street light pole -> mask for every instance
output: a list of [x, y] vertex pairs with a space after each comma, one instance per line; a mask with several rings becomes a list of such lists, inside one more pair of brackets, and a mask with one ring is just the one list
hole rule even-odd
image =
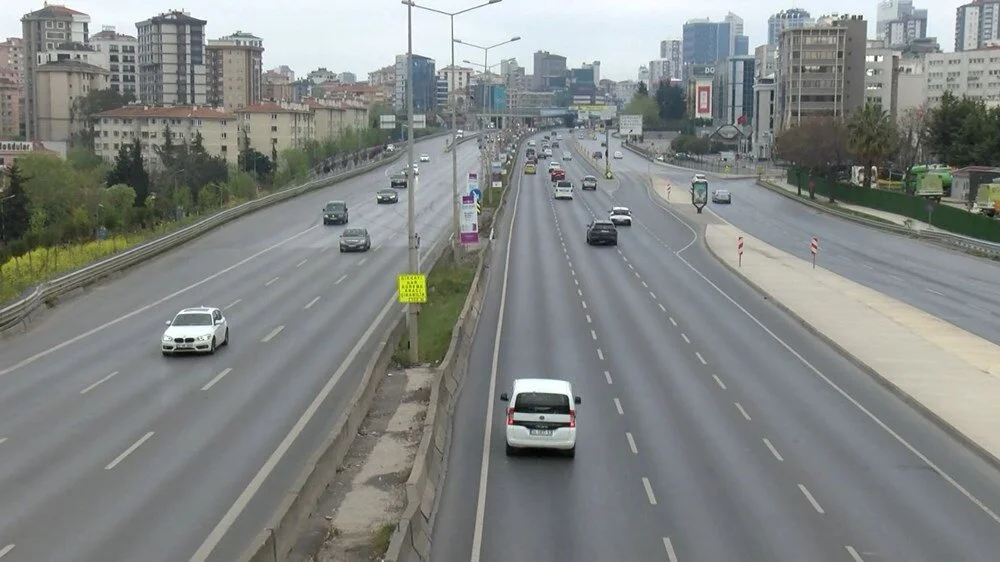
[[5, 197], [0, 198], [0, 245], [6, 245], [6, 219], [5, 208], [4, 203], [9, 200], [17, 196], [13, 194]]
[[[419, 260], [415, 226], [415, 198], [418, 180], [417, 175], [414, 171], [414, 154], [415, 150], [414, 133], [414, 92], [412, 58], [413, 52], [413, 32], [412, 17], [413, 7], [411, 3], [407, 9], [408, 20], [406, 88], [406, 96], [408, 131], [407, 139], [408, 143], [408, 191], [407, 220], [408, 242], [408, 272], [415, 274], [419, 273]], [[409, 357], [411, 364], [417, 364], [419, 360], [419, 330], [417, 308], [416, 303], [408, 303], [407, 308], [407, 323], [409, 346]]]

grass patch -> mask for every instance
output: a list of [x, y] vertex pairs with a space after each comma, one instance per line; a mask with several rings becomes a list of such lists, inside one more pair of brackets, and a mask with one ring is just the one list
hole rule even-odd
[[[446, 254], [430, 272], [427, 278], [428, 302], [422, 305], [418, 319], [419, 341], [419, 364], [438, 364], [443, 360], [451, 341], [453, 331], [468, 295], [478, 262], [478, 255], [473, 255], [456, 264], [451, 256]], [[394, 359], [399, 365], [412, 366], [408, 358], [409, 340], [408, 335], [403, 335], [394, 355]]]
[[386, 553], [390, 545], [391, 540], [397, 526], [393, 523], [385, 523], [378, 528], [373, 534], [372, 545], [372, 559], [380, 559]]

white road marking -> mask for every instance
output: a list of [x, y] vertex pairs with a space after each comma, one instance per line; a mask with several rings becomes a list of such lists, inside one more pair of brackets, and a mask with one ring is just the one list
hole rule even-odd
[[211, 390], [210, 389], [232, 371], [232, 368], [226, 368], [219, 373], [214, 377], [206, 384], [200, 389], [203, 391]]
[[650, 480], [646, 477], [642, 477], [642, 482], [646, 492], [648, 500], [651, 505], [657, 505], [657, 502], [651, 486]]
[[222, 310], [228, 310], [235, 306], [241, 302], [242, 302], [242, 299], [238, 299], [222, 308], [224, 309]]
[[592, 323], [592, 319], [590, 315], [588, 314], [584, 316], [586, 316], [586, 319], [588, 323]]
[[597, 354], [600, 360], [604, 361], [604, 355], [601, 349], [599, 348], [597, 348]]
[[656, 295], [651, 290], [649, 293], [650, 295], [654, 300], [657, 299]]
[[681, 334], [681, 335], [684, 340], [688, 345], [689, 343], [690, 345], [691, 341], [688, 336], [684, 333]]
[[315, 297], [304, 306], [304, 309], [309, 309], [317, 302], [321, 299], [321, 296], [316, 296], [318, 297]]
[[734, 402], [735, 407], [736, 407], [744, 418], [748, 421], [752, 421], [751, 417], [749, 415], [744, 408], [739, 402]]
[[612, 377], [609, 371], [605, 370], [604, 373], [606, 380], [609, 385], [613, 384]]
[[712, 374], [713, 377], [717, 383], [721, 388], [721, 389], [726, 390], [727, 388], [723, 381], [716, 374]]
[[766, 446], [772, 454], [779, 462], [783, 462], [783, 458], [768, 438], [764, 437], [763, 441]]
[[150, 431], [134, 443], [117, 457], [112, 462], [105, 466], [105, 470], [112, 470], [127, 458], [132, 453], [153, 436], [154, 432]]
[[373, 248], [373, 251], [377, 252], [378, 251], [383, 247], [383, 244], [379, 244]]
[[640, 284], [642, 284], [644, 288], [648, 288], [648, 284], [644, 281], [642, 281], [642, 283]]
[[[628, 258], [623, 255], [623, 260], [627, 263], [629, 262]], [[621, 250], [619, 250], [619, 254], [622, 254]]]
[[807, 499], [814, 509], [820, 514], [824, 514], [825, 512], [806, 487], [802, 484], [798, 484], [798, 487], [803, 494]]
[[619, 415], [624, 415], [624, 413], [623, 408], [619, 399], [619, 398], [615, 397], [613, 400], [617, 411], [618, 411]]
[[325, 246], [320, 249], [320, 253], [324, 253], [330, 248], [329, 246]]
[[596, 341], [597, 339], [597, 335], [595, 330], [591, 330], [590, 332], [593, 340]]
[[308, 262], [308, 258], [306, 258], [299, 262], [296, 266], [296, 268], [299, 268], [306, 264]]
[[7, 437], [3, 437], [1, 438], [0, 439], [0, 444], [2, 444], [8, 440], [8, 438]]
[[635, 273], [636, 278], [641, 279], [641, 276], [637, 270]]
[[588, 308], [585, 300], [582, 300], [581, 303], [583, 308], [586, 309]]
[[696, 352], [695, 354], [699, 360], [703, 365], [707, 365], [707, 362], [700, 353], [701, 352]]
[[97, 381], [88, 386], [80, 391], [80, 394], [86, 394], [98, 386], [114, 377], [120, 373], [118, 371], [114, 371]]
[[571, 275], [575, 277], [576, 275], [575, 271], [574, 269], [570, 269], [570, 271]]
[[676, 321], [675, 321], [673, 317], [669, 317], [669, 320], [674, 327], [675, 327], [678, 325]]
[[272, 279], [266, 283], [264, 283], [264, 287], [269, 287], [274, 284], [277, 283], [278, 279], [282, 279], [281, 278], [280, 274], [279, 276]]
[[262, 343], [268, 343], [281, 332], [283, 331], [285, 325], [281, 325], [274, 329], [261, 340]]
[[635, 441], [631, 433], [626, 431], [626, 437], [629, 444], [630, 449], [633, 454], [637, 455], [638, 453]]
[[628, 264], [628, 266], [630, 269], [634, 271], [635, 268], [634, 267], [632, 264]]
[[944, 293], [931, 289], [927, 288], [925, 288], [925, 291], [940, 296], [945, 296]]
[[578, 279], [574, 278], [573, 280], [575, 285], [578, 286], [579, 286], [579, 282]]
[[15, 544], [13, 543], [9, 543], [11, 544], [8, 544], [2, 548], [0, 548], [0, 558], [2, 558], [11, 552], [15, 548]]
[[667, 552], [668, 562], [679, 562], [675, 552], [670, 538], [666, 537], [663, 537], [663, 542], [666, 552]]
[[870, 270], [874, 270], [875, 268], [872, 266], [866, 263], [861, 263], [860, 265]]
[[345, 280], [348, 276], [345, 274], [346, 275], [342, 275], [340, 278], [339, 277], [335, 283], [335, 285], [338, 285]]
[[573, 265], [571, 261], [568, 261], [568, 267], [571, 269], [573, 269]]
[[905, 281], [900, 277], [896, 275], [890, 274], [888, 276], [894, 280], [901, 282]]
[[864, 562], [863, 558], [860, 555], [852, 546], [846, 544], [845, 548], [851, 557], [854, 562]]
[[367, 260], [369, 258], [365, 257], [359, 261], [357, 265], [360, 266], [364, 264]]
[[660, 307], [661, 311], [666, 312], [666, 310], [662, 303], [658, 303], [659, 307]]
[[583, 295], [582, 290], [580, 289], [578, 289], [578, 295], [582, 297]]

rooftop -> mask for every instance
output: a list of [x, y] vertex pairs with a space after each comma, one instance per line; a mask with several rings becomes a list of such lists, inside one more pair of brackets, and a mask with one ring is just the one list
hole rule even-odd
[[309, 105], [299, 104], [293, 104], [281, 102], [260, 102], [262, 103], [253, 104], [237, 110], [242, 113], [311, 113]]
[[235, 115], [222, 109], [200, 106], [149, 106], [136, 104], [100, 113], [97, 117], [126, 118], [139, 118], [148, 117], [171, 118], [227, 119], [235, 119]]
[[47, 2], [43, 8], [25, 15], [23, 19], [67, 18], [71, 18], [75, 16], [86, 16], [88, 15], [59, 4], [48, 4]]

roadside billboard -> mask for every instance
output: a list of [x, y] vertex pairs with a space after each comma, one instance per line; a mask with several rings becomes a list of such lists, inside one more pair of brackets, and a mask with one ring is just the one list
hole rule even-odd
[[619, 116], [619, 134], [622, 136], [643, 136], [643, 115], [635, 115], [623, 114]]
[[705, 81], [698, 81], [696, 85], [695, 110], [695, 117], [701, 119], [708, 119], [712, 118], [712, 83]]

